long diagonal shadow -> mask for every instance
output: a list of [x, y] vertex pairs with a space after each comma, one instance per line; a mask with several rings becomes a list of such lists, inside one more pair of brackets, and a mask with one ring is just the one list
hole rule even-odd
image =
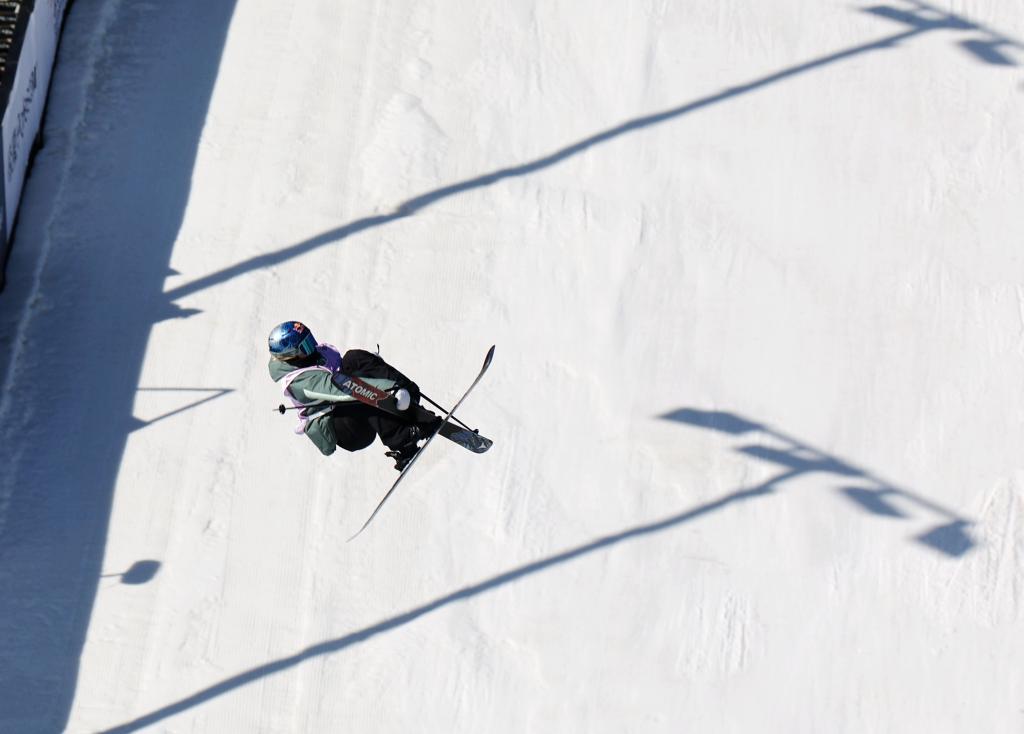
[[982, 38], [973, 38], [961, 43], [963, 48], [984, 63], [999, 65], [1016, 65], [1001, 49], [1005, 48], [1024, 49], [1023, 44], [957, 15], [941, 12], [922, 2], [912, 2], [913, 11], [881, 6], [864, 9], [867, 13], [908, 26], [907, 30], [784, 69], [748, 82], [670, 109], [633, 119], [593, 135], [528, 163], [500, 169], [419, 195], [402, 203], [391, 213], [362, 218], [277, 251], [254, 257], [177, 287], [165, 293], [167, 300], [178, 299], [217, 285], [254, 270], [275, 265], [345, 239], [366, 230], [388, 224], [398, 219], [412, 215], [440, 201], [474, 189], [486, 188], [504, 180], [530, 174], [548, 168], [599, 145], [641, 129], [653, 126], [761, 89], [775, 83], [867, 53], [888, 49], [917, 36], [937, 30], [969, 31], [983, 34]]
[[736, 503], [771, 494], [774, 484], [785, 481], [793, 472], [786, 472], [756, 487], [737, 491], [669, 517], [596, 539], [585, 544], [521, 566], [445, 595], [412, 609], [346, 635], [314, 645], [289, 656], [259, 666], [238, 674], [175, 702], [133, 720], [106, 730], [99, 734], [121, 734], [137, 731], [266, 677], [291, 669], [311, 659], [336, 653], [413, 622], [422, 617], [454, 603], [465, 601], [555, 566], [622, 543], [671, 529]]
[[154, 388], [138, 387], [137, 392], [163, 392], [167, 393], [198, 392], [211, 393], [210, 395], [182, 406], [153, 418], [145, 420], [134, 418], [133, 420], [137, 425], [137, 429], [150, 426], [158, 422], [182, 413], [233, 392], [235, 388]]

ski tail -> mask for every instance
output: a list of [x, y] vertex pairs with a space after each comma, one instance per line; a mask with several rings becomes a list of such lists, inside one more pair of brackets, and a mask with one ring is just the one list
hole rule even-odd
[[448, 423], [443, 424], [439, 432], [443, 437], [453, 442], [474, 453], [480, 454], [485, 452], [490, 449], [493, 444], [492, 440], [481, 435], [476, 431], [468, 429]]

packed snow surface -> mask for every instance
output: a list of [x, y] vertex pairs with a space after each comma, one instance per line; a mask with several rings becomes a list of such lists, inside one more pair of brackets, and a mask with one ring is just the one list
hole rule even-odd
[[[67, 20], [41, 149], [26, 188], [0, 310], [0, 731], [11, 734], [66, 732], [831, 732], [1024, 732], [1024, 12], [1012, 1], [798, 0], [345, 1], [76, 0]], [[283, 397], [267, 375], [266, 334], [278, 321], [302, 319], [323, 342], [379, 351], [442, 405], [457, 399], [494, 343], [495, 363], [458, 415], [496, 441], [485, 456], [435, 441], [364, 534], [347, 544], [396, 476], [381, 447], [325, 458], [274, 409]]]

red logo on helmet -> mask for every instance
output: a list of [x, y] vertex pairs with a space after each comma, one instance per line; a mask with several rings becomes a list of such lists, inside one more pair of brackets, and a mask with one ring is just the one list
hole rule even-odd
[[299, 322], [293, 322], [293, 327], [296, 331], [301, 333], [304, 329], [305, 328], [303, 324]]

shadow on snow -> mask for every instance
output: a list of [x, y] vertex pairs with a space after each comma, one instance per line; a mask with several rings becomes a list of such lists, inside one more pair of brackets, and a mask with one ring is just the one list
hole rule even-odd
[[[195, 157], [235, 0], [201, 3], [121, 3], [101, 42], [113, 49], [130, 49], [138, 58], [122, 67], [101, 56], [83, 118], [77, 122], [69, 176], [84, 182], [71, 193], [88, 217], [78, 220], [69, 215], [47, 223], [45, 232], [24, 217], [18, 237], [52, 238], [61, 251], [61, 264], [46, 268], [47, 285], [75, 307], [31, 311], [32, 334], [58, 329], [67, 338], [55, 345], [35, 336], [16, 366], [21, 374], [42, 373], [71, 354], [70, 377], [42, 396], [19, 396], [25, 414], [33, 415], [16, 434], [17, 445], [0, 446], [0, 457], [8, 471], [0, 502], [0, 612], [0, 686], [0, 724], [20, 732], [63, 730], [76, 686], [80, 656], [99, 581], [114, 485], [128, 435], [141, 424], [131, 413], [147, 341], [154, 323], [195, 313], [178, 307], [172, 301], [419, 212], [451, 196], [543, 170], [606, 142], [863, 54], [890, 49], [924, 34], [941, 30], [966, 34], [959, 47], [984, 63], [1007, 66], [1024, 46], [993, 31], [920, 2], [868, 8], [866, 12], [904, 27], [897, 33], [776, 72], [668, 110], [634, 118], [530, 162], [501, 169], [416, 196], [386, 214], [367, 217], [165, 291], [169, 260], [189, 195]], [[738, 491], [660, 521], [626, 530], [491, 578], [364, 629], [242, 673], [110, 731], [134, 731], [258, 679], [373, 638], [453, 602], [462, 601], [571, 559], [680, 525], [727, 506], [771, 493], [779, 482], [812, 469], [789, 456], [761, 456], [789, 468], [766, 485]], [[847, 497], [875, 514], [897, 516], [894, 497], [927, 503], [901, 490], [881, 485], [846, 489]], [[963, 521], [950, 514], [951, 523], [919, 539], [952, 556], [961, 553]], [[854, 478], [868, 475], [822, 456], [820, 470]], [[105, 5], [77, 0], [67, 27], [88, 12], [99, 19]], [[45, 184], [38, 176], [27, 184], [26, 197], [39, 196]], [[150, 564], [128, 579], [148, 579], [156, 567]], [[36, 164], [37, 173], [47, 161], [45, 148]], [[53, 89], [61, 89], [59, 67]], [[9, 413], [21, 420], [21, 407]]]
[[291, 669], [311, 659], [337, 653], [405, 625], [451, 604], [468, 600], [548, 569], [618, 545], [676, 528], [733, 505], [773, 494], [785, 482], [809, 473], [823, 472], [847, 478], [869, 480], [874, 486], [870, 489], [856, 489], [870, 499], [852, 495], [856, 501], [870, 511], [897, 517], [904, 516], [887, 501], [887, 496], [897, 497], [942, 516], [949, 521], [916, 538], [921, 542], [951, 557], [963, 555], [974, 545], [965, 532], [968, 522], [957, 515], [911, 493], [888, 485], [867, 472], [814, 449], [767, 427], [728, 413], [681, 409], [659, 417], [736, 435], [761, 431], [789, 445], [784, 451], [754, 446], [741, 447], [740, 452], [781, 465], [785, 471], [756, 486], [740, 489], [666, 518], [633, 527], [524, 565], [455, 591], [373, 625], [302, 650], [294, 654], [245, 671], [138, 718], [106, 730], [100, 734], [124, 734], [137, 731], [266, 677]]
[[900, 32], [782, 70], [670, 109], [636, 118], [593, 135], [533, 161], [501, 169], [421, 194], [398, 205], [393, 212], [362, 218], [277, 251], [257, 256], [172, 289], [165, 295], [170, 299], [178, 299], [227, 281], [257, 269], [273, 266], [368, 230], [417, 213], [438, 202], [471, 190], [482, 189], [508, 179], [524, 176], [549, 168], [599, 145], [633, 132], [672, 120], [806, 73], [868, 53], [891, 49], [918, 36], [940, 30], [967, 32], [972, 36], [959, 44], [975, 58], [986, 63], [1003, 66], [1016, 66], [1008, 51], [1024, 51], [1024, 44], [958, 16], [939, 11], [922, 2], [912, 2], [912, 11], [883, 6], [867, 8], [865, 12], [907, 27]]
[[749, 421], [730, 413], [684, 408], [665, 414], [661, 418], [737, 436], [758, 433], [784, 445], [780, 450], [753, 443], [736, 449], [740, 453], [783, 467], [783, 472], [760, 486], [766, 489], [774, 489], [785, 482], [808, 474], [819, 473], [830, 474], [850, 482], [856, 480], [869, 486], [844, 486], [840, 491], [859, 508], [873, 515], [897, 519], [910, 519], [910, 515], [900, 509], [900, 505], [911, 506], [933, 517], [941, 518], [940, 523], [914, 539], [918, 542], [949, 557], [960, 557], [976, 545], [967, 532], [971, 523], [956, 513], [910, 491], [899, 488], [865, 470], [853, 466], [765, 425]]
[[580, 546], [516, 568], [476, 584], [470, 585], [417, 607], [341, 637], [323, 642], [296, 653], [238, 674], [189, 696], [136, 719], [103, 731], [99, 734], [123, 734], [139, 730], [268, 676], [293, 668], [310, 659], [336, 653], [413, 622], [422, 617], [451, 604], [468, 600], [541, 571], [614, 546], [630, 540], [642, 538], [680, 526], [733, 504], [769, 494], [772, 490], [772, 486], [764, 485], [731, 493], [711, 502], [700, 505], [675, 515], [600, 538]]
[[[17, 363], [5, 366], [10, 391], [2, 421], [0, 493], [0, 731], [24, 734], [64, 731], [78, 683], [79, 662], [101, 577], [113, 492], [128, 435], [146, 424], [132, 416], [145, 352], [154, 323], [184, 315], [162, 293], [190, 191], [195, 158], [235, 1], [148, 3], [75, 0], [68, 17], [46, 123], [48, 145], [41, 150], [26, 186], [25, 205], [37, 209], [37, 216], [22, 216], [17, 235], [22, 242], [47, 242], [55, 256], [46, 264], [38, 297], [26, 304]], [[157, 572], [156, 560], [118, 570], [121, 584], [145, 583]], [[86, 94], [79, 118], [67, 113], [80, 94]], [[228, 388], [212, 388], [196, 405], [226, 394]], [[5, 297], [26, 286], [9, 282]], [[93, 70], [79, 65], [94, 59]]]

